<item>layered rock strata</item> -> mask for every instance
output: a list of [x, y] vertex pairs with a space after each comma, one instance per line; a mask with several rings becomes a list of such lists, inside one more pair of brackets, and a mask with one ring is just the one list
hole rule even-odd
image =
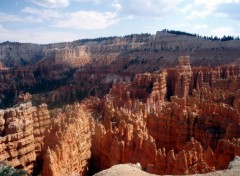
[[[61, 110], [55, 110], [49, 114], [46, 103], [37, 107], [33, 106], [30, 101], [13, 108], [0, 111], [0, 127], [1, 131], [0, 144], [1, 153], [0, 157], [0, 161], [19, 169], [23, 169], [29, 173], [36, 172], [33, 174], [42, 170], [42, 175], [67, 175], [71, 174], [84, 175], [88, 173], [89, 160], [91, 156], [91, 136], [94, 123], [90, 115], [83, 111], [79, 104], [75, 104], [71, 106], [68, 106]], [[50, 114], [53, 118], [50, 120]], [[41, 163], [44, 162], [42, 168]]]
[[49, 129], [51, 122], [49, 112], [46, 104], [42, 104], [37, 107], [34, 107], [33, 116], [33, 123], [34, 121], [33, 128], [34, 129], [33, 131], [34, 137], [35, 151], [37, 158], [37, 160], [43, 158], [43, 153], [42, 155], [44, 145], [44, 141], [43, 140], [46, 135], [46, 129]]
[[32, 110], [31, 104], [26, 104], [16, 109], [12, 109], [5, 111], [2, 117], [6, 121], [3, 125], [2, 136], [2, 148], [2, 156], [1, 160], [3, 161], [5, 160], [12, 166], [23, 169], [27, 171], [31, 171], [33, 167], [33, 162], [34, 162], [36, 158], [34, 142], [33, 127]]
[[[0, 111], [1, 149], [1, 161], [7, 161], [10, 165], [24, 169], [30, 173], [37, 162], [43, 159], [43, 167], [41, 173], [45, 175], [69, 175], [74, 174], [85, 175], [108, 168], [116, 164], [125, 163], [140, 163], [144, 171], [157, 174], [191, 174], [204, 173], [227, 168], [231, 160], [239, 154], [240, 128], [239, 95], [240, 67], [236, 65], [226, 65], [213, 68], [207, 67], [191, 67], [189, 57], [179, 57], [179, 65], [175, 68], [162, 70], [162, 72], [138, 74], [132, 79], [126, 74], [124, 80], [114, 76], [106, 78], [104, 83], [109, 86], [112, 82], [114, 84], [108, 94], [101, 99], [95, 97], [91, 97], [81, 102], [81, 106], [77, 103], [48, 111], [46, 103], [38, 107], [34, 107], [28, 102], [15, 108]], [[28, 94], [19, 97], [19, 101], [29, 101]], [[78, 89], [74, 86], [70, 85], [61, 91]], [[82, 77], [82, 72], [77, 72], [74, 77]], [[59, 99], [56, 94], [53, 101]], [[72, 91], [73, 96], [78, 93]], [[94, 76], [88, 79], [95, 80]]]
[[[177, 35], [164, 31], [160, 31], [153, 35], [148, 34], [130, 35], [123, 37], [112, 37], [96, 39], [88, 39], [69, 42], [42, 45], [32, 44], [24, 44], [13, 42], [5, 42], [0, 44], [0, 80], [2, 83], [0, 86], [0, 108], [12, 107], [16, 102], [17, 97], [22, 93], [29, 92], [32, 94], [41, 94], [42, 97], [46, 92], [55, 97], [53, 90], [62, 89], [67, 85], [74, 84], [80, 96], [73, 97], [73, 101], [66, 102], [68, 103], [88, 97], [88, 90], [92, 89], [92, 94], [97, 91], [100, 96], [105, 95], [109, 89], [104, 88], [105, 84], [98, 81], [102, 81], [113, 75], [120, 77], [125, 73], [137, 74], [135, 73], [153, 72], [178, 65], [177, 59], [179, 55], [186, 54], [191, 55], [191, 64], [195, 66], [217, 66], [225, 64], [237, 63], [239, 60], [240, 48], [239, 50], [240, 40], [224, 41], [217, 41], [207, 40], [203, 38], [184, 35]], [[201, 77], [205, 79], [210, 76], [214, 84], [215, 74], [207, 75], [212, 71], [205, 67], [203, 70], [210, 70], [208, 73], [200, 72], [193, 75], [194, 81], [193, 87], [202, 86]], [[220, 75], [222, 77], [229, 76], [237, 70], [225, 67], [220, 69], [227, 72]], [[84, 75], [77, 78], [72, 77], [69, 69], [78, 69], [79, 73]], [[64, 98], [56, 98], [62, 105], [66, 96], [70, 96], [69, 91]], [[78, 85], [83, 83], [88, 82], [85, 90], [78, 90], [83, 89], [84, 85]], [[181, 76], [179, 71], [179, 79], [190, 79]], [[49, 102], [40, 102], [43, 103], [55, 104], [48, 99]], [[105, 73], [99, 76], [99, 70]], [[224, 84], [220, 83], [220, 87], [228, 83]], [[173, 91], [169, 96], [174, 94], [174, 90]], [[197, 82], [195, 77], [199, 78]], [[91, 79], [92, 75], [95, 79]]]
[[91, 156], [91, 129], [93, 124], [90, 116], [85, 112], [84, 112], [79, 104], [74, 104], [74, 105], [66, 107], [63, 112], [58, 113], [52, 123], [51, 128], [49, 128], [44, 141], [45, 146], [44, 153], [44, 162], [42, 171], [42, 175], [54, 176], [73, 175], [86, 175], [88, 172], [89, 160]]
[[50, 121], [46, 104], [38, 107], [34, 107], [30, 102], [24, 103], [26, 104], [21, 104], [17, 107], [1, 111], [1, 138], [0, 136], [1, 142], [0, 144], [1, 148], [1, 162], [5, 162], [10, 165], [17, 168], [26, 170], [28, 173], [32, 172], [37, 158], [42, 150], [42, 146], [43, 144], [42, 140], [44, 136], [44, 132], [49, 125]]
[[[132, 162], [131, 163], [140, 162], [144, 170], [158, 174], [185, 174], [204, 173], [218, 169], [223, 169], [227, 167], [229, 163], [238, 153], [237, 141], [240, 136], [239, 129], [240, 119], [239, 108], [233, 108], [238, 106], [238, 90], [240, 87], [238, 83], [239, 75], [239, 66], [224, 66], [211, 69], [199, 68], [191, 69], [188, 57], [180, 57], [180, 65], [175, 69], [168, 69], [156, 74], [139, 74], [134, 78], [133, 82], [124, 82], [115, 84], [105, 98], [96, 103], [95, 109], [98, 115], [95, 117], [102, 123], [96, 125], [96, 132], [93, 138], [93, 157], [94, 163], [99, 163], [95, 169], [100, 170], [105, 169], [115, 164]], [[228, 139], [234, 141], [229, 143]], [[169, 97], [171, 101], [167, 101]], [[227, 151], [231, 148], [231, 152]], [[111, 155], [106, 151], [110, 151]]]

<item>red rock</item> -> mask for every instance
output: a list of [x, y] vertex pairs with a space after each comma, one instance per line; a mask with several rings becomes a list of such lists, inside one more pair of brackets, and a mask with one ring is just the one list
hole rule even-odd
[[190, 60], [189, 56], [184, 56], [179, 57], [179, 66], [176, 67], [176, 77], [175, 88], [174, 95], [180, 97], [180, 98], [185, 97], [189, 94], [192, 77], [192, 72], [190, 64]]
[[0, 137], [1, 141], [0, 143], [1, 153], [1, 161], [5, 160], [9, 165], [26, 170], [29, 173], [31, 173], [35, 163], [38, 152], [36, 152], [37, 147], [36, 138], [35, 134], [37, 129], [33, 127], [35, 126], [37, 120], [42, 118], [42, 114], [35, 115], [33, 114], [37, 113], [36, 107], [32, 107], [32, 104], [29, 102], [24, 104], [20, 104], [18, 107], [9, 109], [2, 111], [0, 116], [1, 118], [1, 132], [2, 136]]
[[32, 99], [32, 95], [28, 93], [24, 93], [26, 94], [21, 94], [18, 96], [18, 100], [17, 101], [19, 104], [22, 103], [29, 101]]
[[[157, 74], [137, 74], [132, 83], [118, 83], [113, 86], [109, 93], [98, 105], [103, 104], [103, 109], [99, 112], [103, 118], [103, 124], [99, 126], [102, 132], [97, 132], [102, 135], [93, 137], [93, 145], [99, 147], [93, 148], [93, 154], [94, 162], [99, 163], [97, 170], [105, 169], [115, 164], [133, 162], [131, 163], [140, 162], [144, 170], [154, 173], [161, 174], [188, 174], [203, 173], [214, 171], [214, 167], [223, 169], [227, 167], [230, 161], [237, 154], [230, 154], [224, 153], [223, 156], [218, 154], [218, 143], [219, 139], [228, 138], [239, 137], [239, 114], [238, 109], [234, 109], [231, 100], [237, 101], [238, 97], [237, 92], [233, 92], [238, 86], [227, 91], [222, 90], [227, 86], [226, 82], [234, 76], [232, 71], [227, 72], [226, 69], [232, 69], [235, 67], [218, 67], [215, 71], [210, 68], [196, 68], [191, 71], [188, 59], [182, 58], [180, 61], [180, 66], [175, 69], [169, 69]], [[218, 159], [226, 156], [226, 159], [221, 159], [220, 166], [216, 163]], [[115, 153], [110, 157], [107, 152], [109, 150]], [[170, 101], [166, 100], [170, 94]], [[222, 74], [227, 75], [222, 79]], [[136, 151], [142, 155], [136, 155]], [[181, 76], [186, 78], [180, 80]], [[172, 78], [172, 83], [168, 82]], [[197, 141], [190, 138], [194, 137]], [[105, 146], [104, 150], [101, 149]]]
[[48, 129], [48, 133], [45, 135], [44, 142], [45, 148], [43, 149], [44, 153], [44, 162], [42, 172], [43, 175], [54, 176], [61, 175], [65, 175], [78, 174], [83, 175], [88, 172], [88, 165], [91, 154], [90, 147], [91, 149], [91, 118], [88, 114], [84, 112], [79, 104], [74, 104], [74, 105], [66, 107], [63, 113], [57, 114], [53, 122], [52, 126]]
[[[78, 104], [64, 106], [60, 109], [54, 109], [49, 112], [45, 104], [38, 107], [33, 107], [28, 103], [17, 108], [6, 110], [0, 112], [0, 128], [2, 136], [0, 143], [2, 153], [1, 158], [7, 160], [12, 166], [22, 167], [31, 173], [34, 163], [44, 159], [42, 175], [82, 174], [87, 174], [90, 158], [93, 171], [97, 171], [108, 168], [116, 164], [125, 163], [140, 163], [144, 171], [157, 174], [190, 174], [205, 173], [220, 169], [225, 169], [234, 157], [240, 154], [239, 144], [240, 132], [239, 91], [240, 87], [239, 80], [239, 67], [235, 65], [227, 65], [214, 68], [206, 67], [191, 68], [188, 57], [181, 57], [179, 66], [156, 73], [137, 74], [132, 81], [114, 83], [108, 94], [101, 99], [92, 96]], [[74, 98], [77, 94], [79, 87], [75, 85], [70, 85], [59, 88], [50, 93], [45, 97], [52, 103], [71, 100], [69, 90]], [[108, 81], [116, 78], [108, 78], [106, 85], [110, 85]], [[74, 76], [81, 77], [81, 71]], [[86, 89], [92, 87], [89, 82]], [[97, 76], [90, 80], [96, 80]]]

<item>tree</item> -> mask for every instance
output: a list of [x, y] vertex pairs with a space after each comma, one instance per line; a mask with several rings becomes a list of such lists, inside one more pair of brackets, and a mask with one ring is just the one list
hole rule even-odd
[[10, 166], [8, 166], [4, 164], [2, 165], [0, 165], [0, 176], [27, 176], [27, 174], [24, 170], [16, 169]]
[[226, 36], [224, 35], [221, 39], [221, 41], [225, 41], [234, 40], [234, 37], [232, 36]]

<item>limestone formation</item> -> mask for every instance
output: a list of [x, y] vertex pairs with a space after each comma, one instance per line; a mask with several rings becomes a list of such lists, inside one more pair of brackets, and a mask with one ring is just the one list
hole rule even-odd
[[42, 159], [43, 146], [44, 146], [43, 140], [46, 134], [45, 134], [47, 129], [49, 129], [51, 123], [48, 109], [46, 104], [42, 104], [37, 107], [33, 107], [36, 109], [33, 112], [33, 120], [34, 124], [33, 125], [34, 129], [33, 132], [34, 136], [35, 152], [37, 157], [37, 161], [39, 159]]
[[133, 163], [140, 162], [143, 169], [151, 173], [162, 174], [182, 174], [205, 173], [210, 171], [214, 171], [214, 167], [209, 167], [203, 159], [203, 150], [201, 144], [193, 140], [185, 145], [182, 150], [175, 154], [174, 150], [167, 150], [163, 148], [158, 149], [154, 139], [147, 131], [151, 128], [146, 128], [145, 119], [151, 117], [144, 117], [144, 109], [140, 109], [137, 114], [130, 112], [125, 109], [115, 109], [110, 105], [108, 105], [105, 110], [104, 117], [104, 126], [100, 124], [96, 124], [95, 134], [93, 138], [93, 158], [94, 163], [98, 163], [94, 169], [99, 170], [105, 169], [113, 165], [121, 163]]
[[[86, 39], [69, 42], [42, 45], [34, 44], [25, 44], [14, 42], [5, 42], [0, 44], [0, 83], [0, 108], [7, 108], [15, 105], [20, 94], [28, 92], [35, 95], [32, 100], [37, 102], [38, 104], [45, 103], [53, 107], [54, 103], [61, 105], [65, 102], [68, 104], [85, 98], [89, 96], [98, 96], [102, 97], [109, 92], [112, 83], [123, 79], [126, 75], [128, 81], [132, 80], [134, 74], [148, 72], [161, 71], [166, 68], [175, 67], [178, 63], [177, 58], [183, 53], [191, 56], [191, 64], [195, 66], [207, 66], [207, 67], [198, 68], [200, 72], [194, 72], [193, 75], [191, 85], [184, 90], [180, 86], [189, 82], [190, 77], [182, 75], [180, 70], [187, 70], [185, 66], [179, 66], [178, 78], [171, 74], [167, 77], [175, 77], [175, 81], [168, 80], [168, 85], [176, 84], [176, 90], [172, 89], [168, 95], [168, 99], [173, 94], [181, 96], [194, 88], [205, 86], [207, 81], [216, 86], [224, 86], [234, 90], [238, 85], [240, 79], [235, 77], [239, 72], [239, 64], [237, 67], [240, 52], [239, 45], [239, 40], [227, 41], [214, 41], [205, 39], [198, 37], [172, 34], [165, 31], [159, 31], [154, 35], [147, 34], [131, 35], [123, 37], [114, 37], [94, 39]], [[77, 96], [72, 95], [68, 92], [62, 97], [56, 95], [62, 90], [70, 85], [76, 90]], [[222, 81], [215, 84], [215, 79], [223, 78]], [[213, 69], [208, 66], [219, 66], [219, 68]], [[231, 78], [231, 82], [229, 82], [224, 78]], [[66, 101], [69, 97], [73, 97], [71, 101]], [[113, 80], [108, 82], [110, 76]], [[51, 101], [56, 97], [56, 102]], [[52, 97], [48, 100], [46, 97]], [[227, 64], [223, 66], [220, 65]]]
[[[108, 95], [93, 106], [89, 108], [94, 110], [94, 114], [99, 113], [99, 119], [101, 123], [97, 123], [93, 140], [93, 156], [94, 163], [98, 163], [94, 170], [100, 170], [105, 169], [113, 165], [123, 163], [133, 163], [140, 162], [143, 170], [153, 173], [160, 174], [189, 174], [204, 173], [212, 171], [216, 169], [225, 169], [234, 156], [238, 156], [238, 151], [237, 144], [229, 144], [226, 139], [240, 138], [239, 128], [240, 116], [237, 106], [239, 85], [235, 81], [240, 77], [237, 70], [235, 75], [234, 71], [227, 72], [227, 69], [239, 70], [237, 66], [228, 67], [224, 66], [213, 69], [197, 68], [191, 69], [188, 57], [183, 57], [179, 59], [180, 65], [173, 69], [168, 69], [158, 74], [137, 74], [132, 83], [125, 83], [125, 82], [114, 84]], [[227, 84], [228, 80], [232, 80], [234, 87]], [[229, 73], [226, 77], [224, 73]], [[212, 77], [211, 74], [217, 74]], [[233, 140], [234, 143], [239, 140]], [[110, 151], [111, 155], [106, 151]]]
[[43, 45], [25, 43], [9, 42], [5, 42], [0, 44], [0, 63], [2, 63], [5, 67], [9, 67], [24, 66], [28, 64], [33, 64], [42, 59], [43, 55]]
[[[122, 176], [128, 175], [139, 176], [157, 176], [154, 174], [150, 174], [146, 172], [142, 171], [142, 169], [138, 167], [135, 166], [135, 164], [120, 164], [118, 165], [116, 165], [106, 170], [104, 170], [94, 175], [95, 176], [106, 176], [104, 175], [113, 176], [117, 175]], [[239, 175], [240, 169], [240, 159], [238, 155], [233, 161], [229, 164], [228, 169], [214, 172], [212, 172], [205, 174], [196, 174], [190, 176], [225, 176], [227, 175], [232, 176]], [[136, 164], [137, 166], [139, 163]]]
[[28, 101], [31, 101], [32, 97], [32, 95], [28, 93], [24, 93], [26, 94], [20, 94], [18, 97], [17, 101], [20, 105], [20, 103], [24, 103]]
[[6, 69], [3, 63], [0, 61], [0, 70], [2, 70]]
[[190, 64], [190, 60], [189, 56], [184, 56], [186, 57], [181, 56], [180, 58], [179, 56], [179, 66], [176, 67], [176, 77], [175, 88], [174, 95], [180, 97], [180, 98], [185, 97], [189, 94], [191, 82], [192, 76], [192, 72]]
[[[240, 67], [236, 65], [224, 65], [216, 67], [191, 67], [189, 57], [183, 56], [179, 58], [179, 64], [174, 68], [164, 69], [158, 72], [137, 74], [132, 79], [132, 74], [126, 73], [120, 75], [111, 75], [112, 71], [91, 70], [85, 74], [83, 70], [65, 72], [68, 68], [58, 67], [63, 70], [50, 74], [50, 70], [42, 70], [38, 66], [38, 72], [30, 71], [22, 68], [14, 72], [2, 71], [1, 80], [6, 81], [18, 74], [20, 78], [32, 78], [22, 84], [34, 84], [36, 75], [42, 78], [46, 75], [50, 77], [56, 76], [61, 80], [65, 80], [64, 73], [72, 74], [71, 84], [63, 85], [44, 94], [32, 95], [21, 91], [16, 107], [0, 111], [0, 159], [17, 168], [23, 169], [30, 173], [56, 176], [61, 175], [89, 175], [117, 164], [130, 163], [140, 163], [142, 170], [156, 174], [173, 174], [173, 175], [206, 173], [221, 169], [226, 169], [235, 156], [240, 155], [239, 143], [240, 139], [240, 96], [239, 92], [240, 86]], [[20, 83], [15, 80], [9, 88], [9, 84], [4, 82], [1, 89], [15, 91]], [[106, 88], [101, 91], [106, 92], [111, 87], [110, 91], [102, 98], [97, 97], [98, 90], [94, 85]], [[87, 91], [89, 97], [79, 103], [73, 103], [80, 94]], [[51, 102], [51, 111], [45, 103], [35, 107], [31, 103], [31, 98], [36, 104], [37, 100]], [[73, 54], [77, 55], [77, 50], [71, 53], [65, 48], [65, 61]], [[90, 48], [82, 48], [86, 53], [78, 57], [87, 57]], [[72, 105], [61, 104], [64, 101]], [[112, 46], [111, 51], [115, 51], [115, 46]], [[106, 48], [100, 48], [103, 52]], [[112, 45], [110, 42], [105, 45]]]
[[46, 108], [46, 105], [42, 105], [38, 108], [32, 106], [31, 102], [29, 102], [24, 104], [20, 104], [18, 107], [5, 110], [0, 112], [1, 126], [1, 140], [0, 144], [1, 152], [0, 162], [5, 162], [10, 165], [19, 169], [23, 169], [30, 173], [33, 171], [33, 168], [36, 161], [36, 158], [41, 150], [42, 140], [44, 136], [44, 131], [48, 125], [50, 121], [49, 120], [48, 112]]
[[58, 114], [54, 120], [51, 128], [48, 128], [48, 132], [44, 141], [45, 146], [44, 153], [44, 162], [42, 171], [42, 175], [54, 176], [69, 175], [84, 175], [88, 173], [89, 160], [91, 156], [91, 150], [90, 152], [91, 144], [91, 118], [87, 113], [83, 111], [79, 104], [75, 104], [72, 106], [67, 106], [63, 112]]
[[4, 120], [2, 124], [1, 137], [1, 161], [6, 161], [9, 165], [29, 171], [33, 168], [33, 163], [36, 158], [34, 142], [33, 128], [33, 124], [32, 113], [33, 109], [30, 103], [26, 104], [22, 104], [19, 108], [11, 109], [4, 111], [1, 116]]

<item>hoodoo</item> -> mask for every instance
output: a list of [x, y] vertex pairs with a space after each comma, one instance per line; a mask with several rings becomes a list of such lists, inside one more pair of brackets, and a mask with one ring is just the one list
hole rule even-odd
[[240, 155], [240, 116], [239, 109], [240, 69], [239, 65], [226, 65], [215, 67], [190, 67], [190, 56], [179, 56], [179, 64], [174, 68], [164, 69], [159, 72], [138, 74], [132, 80], [115, 82], [109, 92], [103, 98], [89, 97], [79, 103], [51, 109], [45, 104], [35, 106], [31, 103], [33, 96], [28, 93], [19, 96], [17, 107], [0, 111], [0, 126], [1, 138], [0, 146], [1, 152], [0, 159], [10, 165], [34, 174], [39, 173], [50, 176], [78, 174], [83, 175], [90, 175], [118, 164], [131, 163], [139, 163], [143, 171], [156, 174], [171, 174], [175, 175], [205, 173], [227, 168], [234, 157]]
[[[56, 176], [77, 175], [92, 175], [98, 173], [117, 172], [120, 167], [126, 175], [131, 175], [130, 169], [139, 174], [147, 175], [154, 174], [161, 175], [206, 174], [210, 172], [235, 174], [238, 170], [234, 166], [239, 164], [240, 146], [240, 89], [239, 40], [227, 41], [212, 41], [200, 37], [188, 35], [179, 35], [162, 30], [155, 35], [145, 34], [95, 39], [88, 39], [65, 43], [58, 43], [45, 45], [25, 44], [6, 42], [0, 45], [0, 116], [0, 172], [9, 166], [25, 171], [30, 175]], [[100, 171], [111, 168], [106, 171]]]

